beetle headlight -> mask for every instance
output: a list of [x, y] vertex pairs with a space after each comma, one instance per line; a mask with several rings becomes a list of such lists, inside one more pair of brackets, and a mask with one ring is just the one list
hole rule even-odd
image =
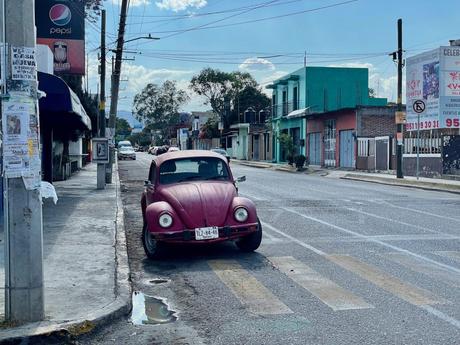
[[171, 226], [173, 222], [172, 216], [167, 213], [163, 213], [159, 218], [159, 225], [164, 228], [167, 228]]
[[245, 222], [248, 218], [248, 212], [245, 208], [241, 207], [238, 207], [234, 212], [234, 218], [239, 222]]

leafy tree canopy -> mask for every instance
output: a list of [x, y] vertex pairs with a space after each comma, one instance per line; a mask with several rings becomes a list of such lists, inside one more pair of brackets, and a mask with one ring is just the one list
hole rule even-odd
[[170, 129], [175, 127], [179, 120], [179, 108], [188, 101], [189, 97], [185, 91], [178, 89], [175, 82], [167, 80], [162, 85], [152, 84], [148, 84], [140, 93], [135, 96], [133, 104], [133, 112], [139, 121], [145, 123], [148, 128], [161, 131], [163, 137], [168, 138], [171, 136]]
[[116, 121], [116, 135], [121, 135], [126, 136], [131, 134], [132, 129], [130, 126], [130, 125], [127, 120], [121, 118], [117, 118]]
[[[263, 94], [259, 86], [251, 74], [244, 72], [237, 71], [233, 72], [224, 72], [217, 69], [205, 68], [191, 79], [190, 88], [200, 96], [204, 96], [206, 100], [205, 104], [209, 104], [214, 112], [223, 117], [225, 128], [231, 124], [238, 121], [238, 111], [242, 112], [251, 106], [258, 111], [270, 104], [270, 99]], [[226, 105], [230, 107], [227, 118]]]

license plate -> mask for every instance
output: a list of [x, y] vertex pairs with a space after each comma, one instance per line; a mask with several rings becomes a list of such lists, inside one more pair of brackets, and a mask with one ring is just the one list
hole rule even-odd
[[219, 234], [218, 227], [206, 227], [202, 228], [196, 228], [195, 231], [195, 236], [196, 240], [203, 240], [214, 239], [219, 237]]

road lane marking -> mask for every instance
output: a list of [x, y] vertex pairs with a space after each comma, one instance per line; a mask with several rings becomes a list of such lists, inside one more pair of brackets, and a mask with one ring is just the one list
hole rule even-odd
[[322, 276], [311, 268], [303, 263], [290, 256], [286, 256], [284, 257], [268, 257], [269, 261], [280, 271], [319, 299], [334, 311], [360, 309], [365, 309], [373, 308], [375, 307], [365, 302], [362, 298], [358, 297], [347, 291], [330, 280]]
[[326, 258], [345, 269], [354, 273], [364, 279], [402, 299], [414, 305], [420, 306], [421, 305], [442, 304], [448, 301], [438, 298], [430, 292], [412, 285], [404, 282], [384, 272], [377, 268], [362, 262], [348, 255], [328, 255]]
[[371, 242], [379, 244], [383, 246], [399, 252], [405, 253], [423, 260], [445, 268], [457, 273], [460, 273], [460, 269], [431, 259], [422, 255], [418, 254], [391, 244], [381, 241], [377, 239], [367, 237], [367, 236], [345, 228], [335, 225], [314, 217], [308, 216], [290, 208], [280, 207], [287, 211], [298, 215], [304, 218], [333, 228], [340, 231], [353, 235], [360, 238], [367, 239]]
[[460, 219], [452, 217], [436, 214], [429, 212], [411, 208], [399, 206], [393, 204], [387, 201], [383, 200], [378, 201], [374, 200], [368, 200], [371, 202], [378, 203], [376, 204], [381, 204], [383, 203], [391, 207], [406, 210], [413, 212], [431, 216], [443, 219], [449, 219], [453, 221], [460, 222]]
[[435, 254], [451, 259], [456, 260], [454, 261], [460, 262], [460, 252], [454, 251], [436, 251]]
[[440, 311], [428, 305], [421, 305], [423, 306], [418, 306], [423, 309], [429, 313], [447, 322], [457, 328], [460, 329], [460, 321], [447, 315]]
[[321, 256], [326, 256], [327, 254], [319, 249], [318, 249], [299, 240], [275, 228], [269, 224], [264, 222], [261, 222], [262, 225], [279, 234], [287, 238], [305, 248]]
[[[418, 307], [423, 309], [432, 315], [460, 329], [460, 321], [455, 319], [432, 307], [428, 305], [419, 305]], [[305, 248], [308, 249], [321, 256], [324, 256], [327, 260], [328, 255], [324, 252], [295, 238], [281, 231], [266, 223], [261, 223], [265, 226], [280, 234], [296, 243]]]
[[448, 235], [441, 232], [424, 227], [413, 224], [400, 221], [386, 217], [367, 212], [353, 208], [347, 207], [344, 208], [347, 209], [347, 210], [358, 213], [370, 216], [378, 219], [382, 219], [386, 221], [397, 223], [405, 226], [414, 228], [427, 231], [433, 233], [445, 235]]
[[209, 260], [208, 264], [219, 278], [232, 292], [239, 301], [252, 313], [260, 315], [269, 315], [288, 314], [293, 313], [291, 309], [284, 304], [263, 285], [236, 262], [232, 260]]
[[442, 282], [447, 282], [452, 284], [456, 286], [460, 286], [460, 275], [453, 274], [448, 270], [437, 266], [427, 262], [424, 262], [413, 257], [405, 254], [397, 253], [388, 253], [386, 256], [391, 260], [414, 271], [428, 276], [438, 280]]

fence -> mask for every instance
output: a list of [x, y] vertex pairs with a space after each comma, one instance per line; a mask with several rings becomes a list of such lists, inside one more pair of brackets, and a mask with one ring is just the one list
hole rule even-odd
[[441, 154], [442, 143], [440, 134], [436, 132], [430, 132], [420, 133], [420, 138], [418, 139], [415, 132], [409, 132], [409, 137], [404, 138], [404, 154], [417, 154], [417, 146], [419, 149], [419, 154]]

